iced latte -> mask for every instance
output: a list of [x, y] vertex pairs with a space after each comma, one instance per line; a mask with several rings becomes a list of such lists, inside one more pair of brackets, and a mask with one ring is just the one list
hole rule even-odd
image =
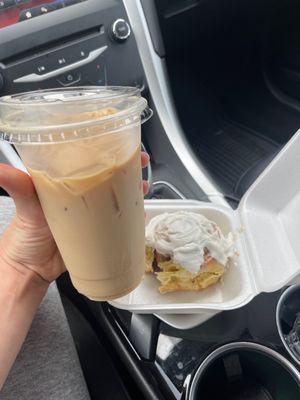
[[[28, 94], [34, 105], [33, 97], [42, 104], [49, 92], [50, 101], [40, 130], [28, 125], [28, 120], [18, 126], [18, 133], [21, 137], [31, 136], [31, 141], [15, 142], [16, 146], [33, 179], [46, 218], [63, 258], [73, 283], [79, 292], [94, 300], [107, 300], [122, 296], [133, 290], [141, 281], [144, 269], [144, 214], [141, 172], [140, 141], [140, 116], [146, 105], [145, 100], [138, 95], [135, 89], [121, 88], [96, 88], [79, 89], [83, 94], [79, 96], [76, 88], [67, 91], [63, 90], [39, 92], [35, 96]], [[18, 110], [20, 118], [24, 118], [24, 107], [27, 114], [30, 101], [23, 98], [23, 107]], [[6, 135], [14, 139], [14, 130], [7, 116]], [[56, 103], [61, 102], [59, 110]]]

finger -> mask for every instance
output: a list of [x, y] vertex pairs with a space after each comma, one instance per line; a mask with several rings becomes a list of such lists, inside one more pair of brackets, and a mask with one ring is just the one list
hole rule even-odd
[[145, 168], [149, 163], [150, 159], [149, 155], [145, 152], [141, 152], [141, 158], [142, 168]]
[[148, 181], [143, 181], [143, 192], [145, 196], [149, 191], [149, 188], [150, 186]]
[[40, 205], [32, 180], [29, 175], [9, 165], [5, 164], [0, 164], [0, 185], [13, 199], [15, 203], [18, 215], [25, 220], [36, 220], [36, 218], [44, 218]]

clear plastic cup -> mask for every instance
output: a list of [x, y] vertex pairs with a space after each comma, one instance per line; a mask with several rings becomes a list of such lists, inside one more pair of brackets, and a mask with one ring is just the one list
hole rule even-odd
[[61, 253], [73, 283], [79, 292], [94, 300], [107, 300], [119, 297], [133, 290], [141, 281], [144, 271], [144, 212], [140, 154], [141, 138], [141, 124], [152, 115], [146, 100], [142, 98], [138, 89], [126, 87], [84, 87], [76, 88], [44, 90], [2, 97], [0, 101], [0, 138], [14, 144], [32, 178], [48, 223]]

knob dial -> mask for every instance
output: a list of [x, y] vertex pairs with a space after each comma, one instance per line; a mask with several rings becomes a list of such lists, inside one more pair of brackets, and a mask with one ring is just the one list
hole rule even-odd
[[125, 41], [129, 37], [131, 33], [131, 29], [128, 23], [123, 19], [118, 19], [112, 23], [112, 32], [113, 36], [116, 41], [121, 42]]

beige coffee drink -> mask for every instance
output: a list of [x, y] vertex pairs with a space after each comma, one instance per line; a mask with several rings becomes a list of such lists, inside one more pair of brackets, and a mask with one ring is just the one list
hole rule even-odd
[[[14, 142], [33, 179], [44, 212], [74, 285], [78, 291], [95, 300], [106, 300], [119, 297], [133, 290], [142, 280], [144, 269], [144, 212], [141, 174], [140, 135], [141, 113], [146, 108], [146, 102], [135, 89], [123, 88], [96, 88], [76, 89], [45, 91], [41, 93], [24, 95], [20, 102], [23, 106], [17, 113], [13, 107], [18, 100], [18, 95], [7, 98], [6, 103], [12, 102], [13, 116], [7, 117], [5, 129], [1, 128], [7, 138]], [[28, 114], [29, 104], [35, 104], [34, 97], [40, 104], [48, 97], [50, 101], [40, 128], [36, 130]], [[12, 118], [24, 122], [18, 124], [18, 131], [12, 128]], [[26, 134], [30, 136], [31, 141], [25, 141]], [[18, 135], [23, 142], [15, 141]]]
[[[99, 154], [95, 154], [99, 162], [82, 171], [77, 171], [73, 174], [69, 173], [62, 177], [53, 178], [44, 171], [40, 171], [29, 168], [45, 214], [66, 265], [69, 269], [71, 278], [75, 287], [82, 293], [87, 294], [90, 298], [103, 299], [118, 297], [132, 290], [141, 282], [142, 274], [144, 239], [143, 196], [141, 181], [141, 158], [139, 145], [124, 147], [117, 158], [106, 159], [106, 163], [101, 164], [102, 145], [98, 143]], [[74, 142], [74, 147], [79, 146], [74, 152], [79, 157], [84, 157], [85, 152], [89, 154], [86, 148]], [[123, 140], [135, 140], [138, 134], [131, 130], [127, 133], [123, 133]], [[58, 154], [58, 159], [68, 160], [62, 149], [62, 155]], [[102, 155], [107, 157], [106, 152]]]

